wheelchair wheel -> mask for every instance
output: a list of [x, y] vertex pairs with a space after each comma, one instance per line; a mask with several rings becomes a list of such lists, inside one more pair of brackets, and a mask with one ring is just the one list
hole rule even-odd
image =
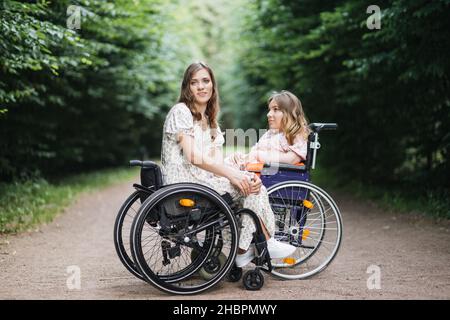
[[116, 219], [114, 227], [114, 240], [115, 248], [120, 260], [127, 270], [140, 279], [145, 280], [139, 272], [132, 258], [131, 253], [129, 238], [130, 235], [132, 222], [138, 211], [141, 205], [140, 198], [140, 192], [135, 190], [125, 201], [119, 210]]
[[[238, 227], [234, 214], [223, 198], [210, 188], [196, 184], [188, 183], [180, 183], [167, 186], [157, 191], [143, 203], [133, 222], [130, 238], [132, 256], [140, 273], [144, 278], [162, 291], [179, 294], [192, 294], [201, 292], [210, 288], [220, 281], [228, 272], [233, 265], [237, 250], [238, 242]], [[209, 270], [206, 277], [204, 270]]]
[[[207, 280], [213, 277], [216, 272], [220, 270], [220, 266], [224, 264], [226, 261], [226, 256], [222, 253], [221, 253], [217, 256], [213, 256], [205, 261], [204, 266], [199, 269], [198, 274], [202, 277]], [[191, 250], [191, 261], [194, 262], [197, 258], [199, 253], [195, 250]]]
[[292, 256], [281, 259], [272, 259], [272, 274], [287, 279], [303, 279], [318, 273], [329, 265], [337, 253], [342, 239], [342, 220], [339, 209], [334, 201], [325, 191], [310, 183], [302, 181], [287, 181], [276, 184], [268, 189], [269, 201], [275, 216], [275, 238], [280, 241], [286, 242], [298, 247]]
[[243, 277], [243, 281], [244, 287], [248, 290], [254, 291], [258, 290], [262, 288], [264, 284], [264, 278], [262, 274], [259, 270], [250, 270], [245, 273]]

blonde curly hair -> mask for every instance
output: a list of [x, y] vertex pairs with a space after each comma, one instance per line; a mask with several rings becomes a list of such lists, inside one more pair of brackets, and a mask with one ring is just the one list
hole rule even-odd
[[301, 134], [303, 139], [307, 139], [308, 134], [310, 133], [310, 129], [308, 127], [308, 122], [304, 113], [302, 105], [300, 101], [295, 95], [290, 92], [286, 90], [283, 90], [279, 92], [273, 92], [270, 96], [268, 100], [268, 105], [273, 101], [275, 101], [280, 109], [283, 113], [283, 116], [281, 126], [282, 126], [281, 130], [284, 133], [289, 144], [292, 145], [294, 142], [295, 137], [299, 134]]

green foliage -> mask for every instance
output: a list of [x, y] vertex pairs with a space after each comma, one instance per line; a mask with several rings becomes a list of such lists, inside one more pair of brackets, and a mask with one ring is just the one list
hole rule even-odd
[[322, 133], [323, 159], [325, 165], [334, 167], [344, 181], [349, 179], [365, 183], [386, 186], [393, 184], [408, 184], [421, 191], [439, 189], [449, 191], [450, 161], [450, 101], [449, 60], [450, 42], [446, 30], [450, 29], [450, 20], [446, 17], [450, 6], [450, 1], [396, 0], [376, 2], [381, 9], [381, 29], [370, 30], [366, 24], [368, 3], [364, 1], [302, 1], [260, 0], [252, 2], [252, 9], [248, 11], [243, 34], [248, 47], [240, 57], [241, 70], [251, 90], [246, 103], [245, 115], [240, 122], [241, 126], [265, 127], [265, 98], [270, 91], [284, 89], [291, 90], [300, 97], [310, 122], [338, 122], [339, 130], [335, 133]]
[[[446, 32], [450, 27], [448, 0], [381, 0], [376, 3], [381, 9], [381, 29], [370, 30], [366, 24], [368, 2], [348, 0], [319, 1], [257, 0], [206, 1], [171, 0], [105, 1], [101, 0], [19, 1], [5, 0], [0, 5], [0, 180], [60, 175], [122, 164], [134, 157], [159, 156], [163, 120], [167, 110], [176, 101], [183, 70], [193, 60], [205, 59], [215, 70], [221, 94], [222, 128], [266, 128], [266, 99], [270, 91], [288, 89], [299, 96], [310, 122], [338, 122], [338, 132], [321, 134], [320, 164], [332, 168], [341, 181], [355, 181], [360, 185], [394, 187], [404, 191], [406, 185], [428, 201], [438, 203], [450, 192], [450, 100], [449, 61], [450, 41]], [[67, 23], [75, 13], [73, 5], [81, 9], [81, 29], [71, 30]]]
[[[173, 88], [179, 66], [171, 63], [166, 53], [172, 49], [165, 39], [165, 13], [161, 12], [162, 4], [160, 0], [122, 1], [64, 1], [51, 2], [45, 1], [30, 2], [6, 1], [0, 11], [0, 50], [1, 54], [0, 79], [0, 178], [8, 180], [18, 176], [26, 177], [36, 172], [53, 175], [126, 163], [129, 158], [159, 154], [160, 142], [159, 128], [162, 121], [161, 111], [175, 100]], [[68, 20], [75, 16], [68, 8], [75, 5], [80, 8], [80, 29], [72, 30], [68, 29]]]

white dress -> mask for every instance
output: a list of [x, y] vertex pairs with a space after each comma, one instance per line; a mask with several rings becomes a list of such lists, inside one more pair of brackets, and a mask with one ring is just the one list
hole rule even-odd
[[[168, 184], [184, 182], [197, 183], [210, 187], [216, 191], [221, 195], [229, 193], [234, 201], [242, 207], [250, 209], [256, 213], [260, 218], [271, 236], [274, 234], [275, 227], [274, 220], [274, 215], [269, 202], [266, 188], [262, 185], [259, 195], [252, 194], [246, 197], [224, 177], [219, 177], [208, 171], [202, 169], [194, 165], [184, 157], [181, 148], [176, 140], [177, 133], [182, 133], [190, 135], [194, 137], [195, 148], [201, 152], [209, 153], [210, 148], [222, 147], [224, 143], [224, 137], [219, 127], [218, 133], [215, 139], [211, 139], [211, 131], [209, 127], [205, 130], [202, 129], [200, 122], [194, 121], [193, 117], [188, 107], [183, 103], [179, 103], [172, 107], [166, 117], [163, 128], [162, 149], [161, 157], [163, 180], [164, 184]], [[243, 215], [239, 244], [240, 248], [246, 250], [249, 246], [253, 237], [253, 233], [256, 229], [252, 219], [247, 215]]]

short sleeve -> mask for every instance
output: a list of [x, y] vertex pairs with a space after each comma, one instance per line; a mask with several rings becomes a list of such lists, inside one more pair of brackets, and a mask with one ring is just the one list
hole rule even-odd
[[217, 127], [217, 134], [213, 142], [212, 141], [213, 147], [222, 147], [225, 142], [224, 135], [222, 131], [221, 131], [219, 127]]
[[182, 133], [194, 136], [194, 124], [193, 117], [188, 107], [185, 104], [181, 103], [172, 107], [167, 116], [165, 121], [164, 128], [165, 133], [173, 134]]
[[299, 136], [297, 136], [294, 141], [294, 144], [287, 147], [292, 151], [295, 153], [303, 160], [307, 159], [306, 158], [307, 152], [307, 141]]

